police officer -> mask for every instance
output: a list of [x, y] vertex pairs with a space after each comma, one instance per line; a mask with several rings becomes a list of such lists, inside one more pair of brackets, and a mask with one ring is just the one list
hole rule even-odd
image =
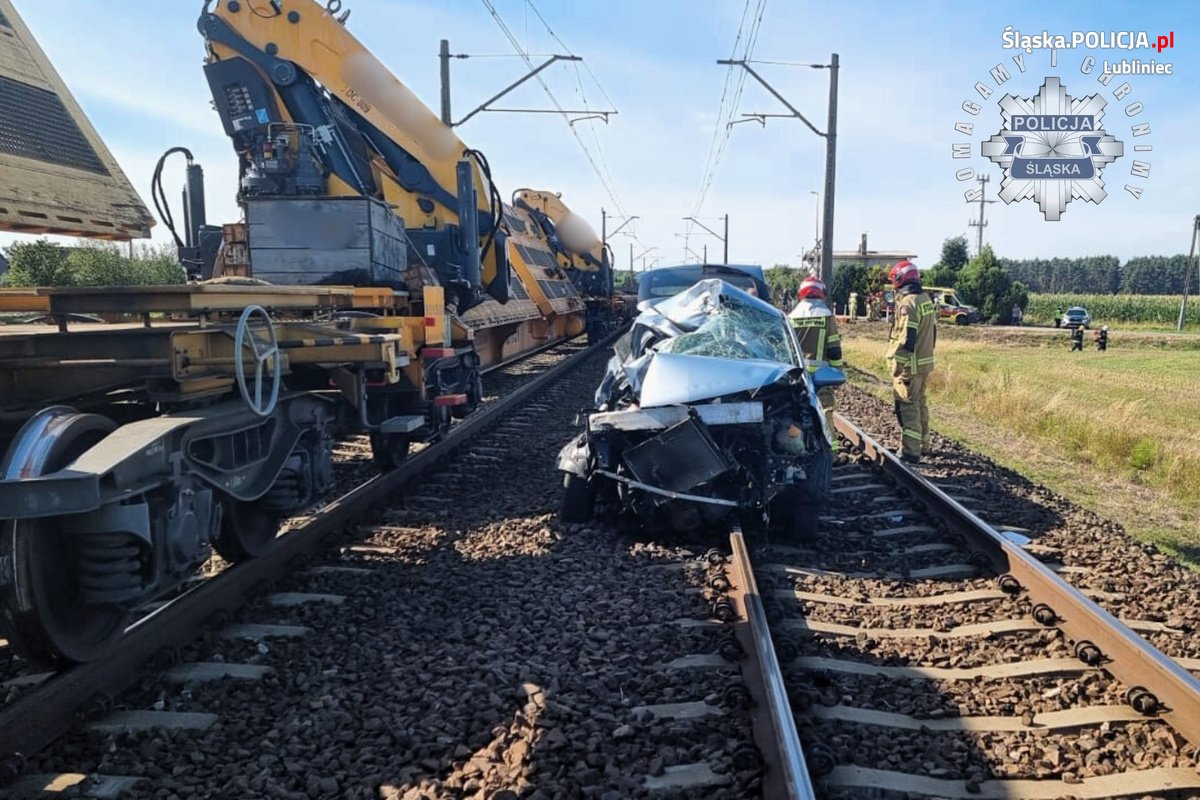
[[[840, 368], [844, 366], [841, 344], [841, 337], [837, 329], [835, 317], [826, 302], [825, 287], [822, 281], [810, 276], [802, 281], [797, 296], [799, 301], [789, 315], [810, 372], [815, 372], [819, 367], [827, 365]], [[835, 402], [834, 390], [831, 386], [819, 390], [818, 397], [825, 412], [830, 434], [833, 433], [832, 418]], [[834, 451], [838, 448], [837, 438], [833, 438]]]
[[1054, 321], [1056, 329], [1061, 327], [1063, 318], [1063, 310], [1061, 306], [1056, 308], [1054, 316]]
[[892, 377], [896, 413], [902, 430], [901, 461], [919, 464], [922, 453], [929, 451], [929, 416], [925, 395], [927, 376], [933, 371], [937, 313], [932, 298], [921, 288], [919, 272], [915, 264], [906, 260], [896, 264], [888, 275], [895, 290], [894, 313], [887, 354]]

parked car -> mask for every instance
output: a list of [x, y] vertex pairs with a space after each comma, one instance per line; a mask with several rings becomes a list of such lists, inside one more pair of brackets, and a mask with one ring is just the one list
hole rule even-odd
[[585, 413], [585, 430], [562, 449], [557, 466], [565, 475], [560, 517], [569, 523], [590, 519], [597, 496], [603, 493], [649, 524], [686, 532], [740, 511], [743, 520], [757, 518], [801, 538], [814, 534], [818, 517], [830, 498], [833, 459], [830, 435], [816, 390], [845, 382], [843, 372], [826, 366], [810, 374], [785, 313], [723, 280], [706, 279], [641, 311], [628, 333], [619, 340], [595, 399], [596, 408]]
[[770, 291], [762, 267], [753, 265], [699, 264], [683, 265], [657, 268], [639, 275], [638, 304], [648, 300], [655, 303], [678, 294], [706, 278], [718, 278], [769, 303], [771, 302]]
[[980, 313], [976, 307], [961, 302], [957, 297], [953, 289], [941, 287], [924, 287], [925, 291], [931, 296], [937, 309], [939, 321], [947, 320], [959, 325], [975, 323], [980, 322]]
[[1063, 327], [1068, 328], [1081, 327], [1086, 330], [1092, 324], [1092, 319], [1090, 314], [1084, 306], [1074, 306], [1067, 309], [1063, 318]]

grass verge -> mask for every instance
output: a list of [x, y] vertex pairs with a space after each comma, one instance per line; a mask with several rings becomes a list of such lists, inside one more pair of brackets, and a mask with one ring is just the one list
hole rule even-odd
[[[1135, 537], [1155, 544], [1196, 566], [1200, 565], [1200, 393], [1194, 390], [1200, 369], [1200, 351], [1184, 347], [1136, 347], [1100, 353], [1093, 349], [1071, 354], [1066, 346], [1049, 347], [1041, 341], [951, 335], [939, 337], [937, 368], [928, 386], [934, 428], [1079, 504], [1121, 524]], [[851, 364], [879, 378], [885, 378], [883, 326], [847, 326], [844, 348]], [[868, 380], [862, 386], [891, 400], [889, 388]]]

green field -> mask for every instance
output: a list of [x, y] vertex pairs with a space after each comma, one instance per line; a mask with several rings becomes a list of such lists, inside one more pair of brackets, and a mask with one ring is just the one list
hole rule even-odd
[[[1053, 324], [1055, 309], [1081, 305], [1088, 309], [1094, 320], [1093, 328], [1108, 325], [1143, 326], [1174, 329], [1177, 323], [1182, 296], [1176, 295], [1043, 294], [1030, 294], [1025, 321], [1036, 324]], [[1188, 304], [1185, 326], [1200, 327], [1200, 298], [1193, 297]]]
[[[1064, 342], [1052, 347], [1034, 337], [990, 341], [948, 330], [938, 338], [938, 366], [928, 388], [935, 428], [965, 442], [1087, 507], [1121, 523], [1135, 535], [1167, 547], [1193, 561], [1200, 561], [1200, 392], [1196, 391], [1200, 351], [1180, 346], [1142, 346], [1137, 339], [1124, 340], [1121, 347], [1101, 354], [1089, 345], [1083, 353], [1070, 353]], [[848, 326], [845, 347], [849, 363], [884, 378], [882, 326]]]

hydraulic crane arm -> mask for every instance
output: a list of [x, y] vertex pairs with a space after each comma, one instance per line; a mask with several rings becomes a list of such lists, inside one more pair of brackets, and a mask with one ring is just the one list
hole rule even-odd
[[561, 199], [559, 194], [541, 190], [519, 189], [513, 195], [513, 205], [526, 209], [537, 217], [550, 220], [558, 240], [576, 262], [575, 267], [587, 271], [605, 271], [608, 267], [608, 260], [601, 241], [589, 223], [579, 215], [573, 212]]
[[502, 203], [482, 154], [472, 150], [349, 32], [333, 12], [341, 5], [336, 0], [325, 7], [311, 0], [207, 0], [198, 25], [208, 45], [207, 73], [219, 113], [242, 159], [242, 196], [367, 196], [388, 202], [404, 221], [417, 257], [432, 266], [461, 311], [480, 301], [483, 289], [502, 302], [508, 298], [508, 268], [503, 244]]
[[558, 193], [529, 189], [518, 189], [513, 196], [513, 205], [528, 212], [543, 229], [558, 254], [564, 258], [573, 282], [586, 297], [610, 297], [613, 293], [613, 275], [610, 255], [604, 244], [584, 218], [569, 209]]

